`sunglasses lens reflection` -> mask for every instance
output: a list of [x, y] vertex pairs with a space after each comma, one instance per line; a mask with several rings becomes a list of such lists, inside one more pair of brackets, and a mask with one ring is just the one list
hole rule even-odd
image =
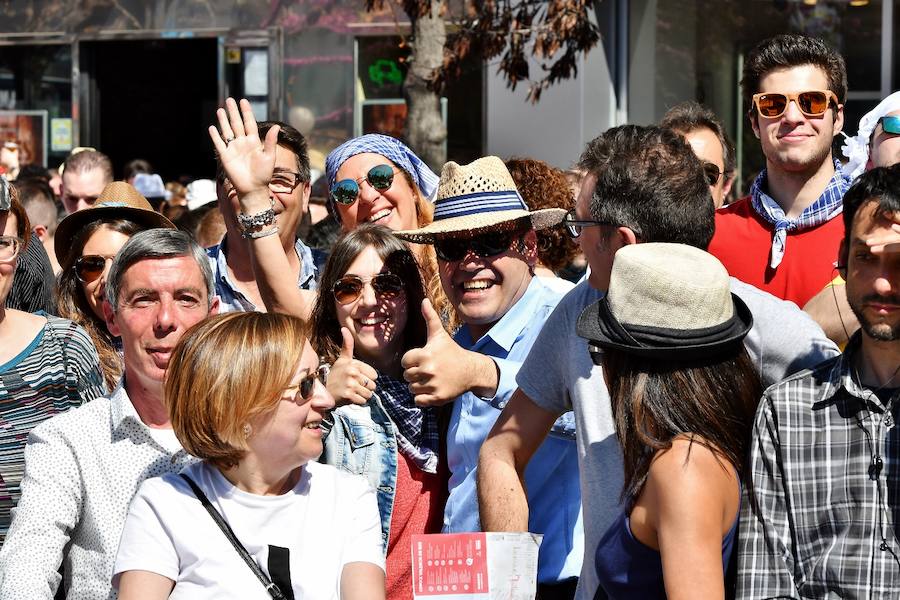
[[367, 180], [373, 188], [379, 191], [383, 191], [389, 189], [392, 184], [394, 175], [393, 170], [389, 165], [378, 165], [369, 170], [367, 176]]
[[96, 280], [102, 275], [105, 265], [105, 258], [100, 256], [89, 255], [80, 257], [76, 262], [75, 267], [76, 276], [84, 283], [90, 283]]
[[350, 179], [346, 179], [338, 182], [331, 188], [331, 195], [334, 201], [340, 204], [347, 205], [353, 204], [356, 200], [359, 192], [359, 188], [356, 182]]

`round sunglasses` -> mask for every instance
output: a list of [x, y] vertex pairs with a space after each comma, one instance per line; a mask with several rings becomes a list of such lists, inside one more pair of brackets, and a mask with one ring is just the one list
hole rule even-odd
[[351, 205], [357, 200], [360, 190], [360, 185], [365, 180], [371, 187], [380, 192], [386, 191], [391, 187], [394, 177], [394, 168], [386, 164], [380, 164], [371, 168], [365, 176], [357, 179], [346, 179], [336, 182], [332, 187], [330, 191], [330, 195], [335, 202], [345, 205]]
[[719, 179], [724, 173], [724, 171], [720, 171], [716, 165], [706, 161], [702, 161], [702, 166], [704, 174], [709, 186], [713, 186], [716, 185]]
[[777, 118], [782, 116], [786, 111], [791, 101], [795, 101], [799, 110], [807, 117], [817, 117], [823, 115], [832, 103], [838, 104], [837, 96], [831, 90], [812, 90], [795, 93], [758, 93], [753, 95], [752, 101], [761, 116], [768, 118]]
[[108, 257], [97, 255], [84, 255], [76, 259], [74, 266], [76, 277], [83, 283], [87, 284], [95, 281], [103, 274], [107, 260], [111, 260], [115, 257]]
[[470, 250], [479, 257], [487, 258], [499, 255], [510, 249], [513, 241], [519, 234], [513, 232], [493, 232], [466, 239], [452, 239], [436, 240], [434, 244], [436, 254], [439, 259], [449, 262], [461, 261]]
[[383, 298], [394, 298], [404, 290], [403, 282], [400, 277], [392, 273], [378, 273], [370, 278], [364, 278], [354, 275], [347, 275], [336, 281], [332, 287], [332, 292], [337, 302], [343, 305], [351, 304], [361, 297], [366, 282], [370, 284], [377, 295]]

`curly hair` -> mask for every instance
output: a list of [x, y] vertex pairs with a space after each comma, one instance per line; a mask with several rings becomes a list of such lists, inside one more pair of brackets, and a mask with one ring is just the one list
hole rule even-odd
[[[513, 157], [504, 161], [518, 189], [530, 211], [549, 208], [562, 208], [568, 211], [574, 209], [574, 201], [569, 184], [563, 172], [542, 161], [528, 158]], [[574, 258], [579, 250], [576, 244], [565, 232], [560, 225], [537, 232], [538, 248], [538, 258], [541, 264], [555, 272], [565, 268]]]

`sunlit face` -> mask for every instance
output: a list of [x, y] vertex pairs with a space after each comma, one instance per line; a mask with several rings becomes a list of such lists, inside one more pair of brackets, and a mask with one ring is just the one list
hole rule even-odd
[[103, 170], [98, 168], [84, 171], [64, 171], [62, 178], [62, 200], [66, 211], [70, 214], [93, 206], [105, 187], [109, 183]]
[[385, 356], [390, 357], [399, 353], [403, 346], [404, 333], [407, 322], [407, 296], [404, 290], [392, 298], [376, 292], [371, 283], [371, 278], [380, 273], [389, 272], [373, 247], [366, 247], [350, 265], [343, 276], [354, 275], [366, 282], [358, 299], [348, 304], [341, 304], [335, 300], [335, 307], [337, 319], [341, 326], [349, 329], [354, 339], [354, 354], [361, 360], [370, 364], [381, 364]]
[[162, 383], [174, 347], [188, 328], [218, 310], [218, 297], [209, 308], [206, 283], [198, 265], [191, 255], [172, 258], [140, 260], [129, 267], [123, 274], [120, 286], [117, 312], [113, 314], [109, 302], [103, 303], [107, 326], [111, 334], [122, 338], [126, 374], [129, 380], [136, 379], [139, 385], [152, 386]]
[[895, 341], [900, 339], [900, 254], [893, 252], [876, 255], [870, 252], [865, 240], [872, 237], [892, 237], [891, 221], [877, 210], [877, 202], [867, 202], [859, 208], [853, 222], [847, 259], [846, 289], [849, 304], [867, 336], [879, 341]]
[[105, 290], [107, 277], [112, 260], [121, 248], [128, 240], [130, 236], [121, 233], [110, 228], [106, 225], [102, 225], [89, 238], [83, 248], [80, 256], [101, 256], [106, 259], [102, 274], [95, 280], [88, 282], [79, 281], [83, 293], [87, 303], [94, 315], [102, 321], [104, 317], [102, 305], [105, 298]]
[[247, 438], [248, 453], [259, 463], [289, 471], [319, 457], [323, 450], [321, 423], [325, 414], [334, 407], [334, 401], [320, 380], [313, 383], [309, 397], [304, 399], [298, 391], [303, 380], [317, 372], [319, 365], [319, 358], [307, 341], [290, 385], [283, 391], [280, 400], [273, 411], [259, 415], [250, 421], [252, 434]]
[[457, 261], [438, 260], [439, 272], [444, 291], [462, 321], [469, 329], [473, 339], [479, 339], [518, 302], [531, 282], [532, 270], [536, 260], [536, 236], [532, 230], [513, 239], [509, 250], [493, 257], [480, 257], [470, 248], [462, 259]]
[[[870, 147], [869, 168], [880, 167], [885, 167], [900, 163], [900, 134], [894, 134], [885, 132], [880, 122], [874, 130]], [[889, 113], [885, 116], [893, 116], [900, 115], [900, 110]]]
[[[5, 306], [6, 300], [12, 285], [18, 258], [8, 262], [0, 262], [0, 302]], [[14, 237], [18, 237], [18, 227], [16, 215], [8, 211], [0, 211], [0, 235]]]
[[[768, 168], [788, 172], [813, 172], [819, 169], [823, 162], [830, 159], [832, 139], [841, 131], [843, 123], [843, 104], [835, 109], [832, 104], [822, 116], [810, 117], [803, 114], [792, 100], [782, 116], [775, 118], [767, 118], [759, 115], [754, 106], [751, 121], [754, 132], [759, 138]], [[828, 80], [824, 71], [818, 67], [809, 64], [770, 72], [760, 80], [758, 93], [794, 93], [813, 90], [828, 90]]]
[[724, 150], [720, 141], [716, 134], [705, 126], [684, 134], [685, 139], [691, 146], [694, 152], [701, 161], [715, 166], [721, 174], [713, 185], [708, 186], [716, 208], [722, 207], [726, 193], [726, 180], [724, 158]]
[[[384, 156], [372, 153], [362, 153], [348, 158], [338, 169], [335, 180], [353, 179], [359, 181], [360, 191], [356, 202], [350, 205], [335, 204], [345, 230], [352, 230], [359, 224], [367, 222], [375, 222], [394, 230], [410, 230], [418, 227], [415, 193], [401, 170]], [[385, 164], [395, 167], [395, 172], [391, 187], [383, 191], [376, 190], [366, 181], [362, 181], [372, 167]]]

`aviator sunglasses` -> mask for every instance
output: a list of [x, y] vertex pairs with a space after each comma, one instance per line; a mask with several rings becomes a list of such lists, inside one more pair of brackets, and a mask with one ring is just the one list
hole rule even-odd
[[756, 108], [761, 116], [768, 118], [777, 118], [782, 116], [786, 111], [791, 101], [795, 101], [799, 110], [807, 117], [817, 117], [823, 115], [832, 103], [838, 104], [837, 96], [831, 90], [813, 90], [787, 94], [774, 92], [753, 94], [752, 103]]
[[400, 277], [392, 273], [387, 272], [377, 274], [370, 278], [365, 279], [355, 275], [347, 275], [336, 281], [332, 287], [332, 292], [337, 302], [343, 305], [349, 304], [357, 300], [362, 294], [365, 284], [369, 282], [376, 294], [383, 298], [393, 298], [403, 291], [404, 287]]
[[882, 127], [883, 131], [888, 134], [900, 135], [900, 116], [885, 116], [880, 118], [878, 122]]
[[360, 190], [360, 185], [363, 181], [367, 181], [371, 187], [380, 192], [386, 191], [391, 187], [394, 177], [394, 168], [386, 164], [381, 164], [373, 167], [367, 172], [366, 176], [356, 179], [346, 179], [336, 182], [332, 187], [330, 191], [330, 195], [335, 202], [345, 205], [351, 205], [357, 200]]
[[98, 255], [85, 255], [76, 259], [74, 266], [76, 276], [81, 282], [86, 284], [91, 283], [98, 279], [104, 271], [107, 260], [111, 260], [113, 257], [106, 257]]
[[487, 258], [499, 255], [509, 250], [513, 240], [518, 234], [514, 232], [492, 232], [465, 239], [451, 239], [435, 240], [434, 245], [436, 254], [439, 259], [449, 262], [461, 261], [470, 250], [479, 257]]
[[285, 389], [285, 392], [296, 388], [297, 390], [292, 399], [298, 404], [311, 400], [316, 380], [318, 380], [324, 384], [327, 378], [329, 367], [325, 364], [321, 364], [315, 371], [310, 373], [305, 377], [295, 386], [290, 386]]

